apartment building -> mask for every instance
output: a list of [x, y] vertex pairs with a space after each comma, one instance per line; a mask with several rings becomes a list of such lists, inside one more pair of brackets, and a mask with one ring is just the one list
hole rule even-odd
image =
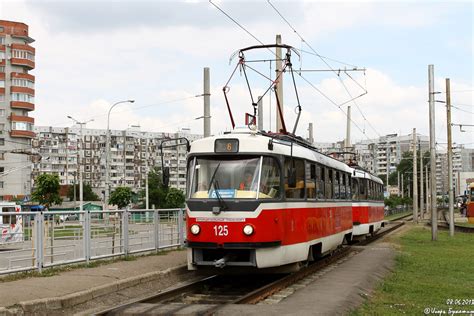
[[[460, 177], [460, 173], [469, 173], [474, 172], [474, 149], [465, 148], [461, 145], [453, 148], [453, 154], [452, 158], [453, 166], [453, 184], [456, 194], [460, 194], [464, 191], [459, 181]], [[445, 195], [449, 190], [448, 163], [447, 160], [447, 151], [442, 151], [437, 153], [436, 158], [436, 186], [438, 195]]]
[[[62, 185], [71, 185], [78, 182], [78, 168], [82, 163], [84, 183], [90, 184], [93, 190], [101, 197], [105, 189], [106, 148], [106, 129], [92, 129], [82, 128], [82, 137], [79, 125], [69, 128], [40, 126], [34, 128], [37, 136], [33, 142], [33, 147], [41, 156], [41, 160], [33, 165], [33, 178], [42, 173], [53, 173], [58, 174]], [[148, 170], [156, 166], [161, 166], [161, 154], [159, 146], [163, 140], [184, 137], [191, 142], [202, 137], [201, 135], [191, 134], [185, 132], [169, 133], [156, 133], [140, 131], [138, 127], [125, 130], [111, 130], [110, 147], [110, 167], [109, 165], [111, 190], [119, 186], [126, 186], [138, 191], [145, 188], [145, 176]], [[163, 149], [163, 161], [165, 165], [170, 167], [170, 186], [183, 190], [186, 186], [186, 149], [182, 140], [181, 145]], [[175, 141], [165, 143], [169, 145], [176, 145]]]
[[34, 88], [35, 77], [28, 72], [35, 68], [35, 48], [29, 45], [34, 41], [29, 35], [28, 25], [18, 22], [0, 20], [0, 200], [22, 199], [31, 194], [31, 139], [35, 137], [33, 130], [34, 118], [29, 115], [35, 108], [34, 98], [35, 92]]

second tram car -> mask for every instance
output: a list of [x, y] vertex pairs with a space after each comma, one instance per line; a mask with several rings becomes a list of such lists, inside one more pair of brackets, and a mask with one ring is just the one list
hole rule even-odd
[[353, 169], [352, 178], [352, 192], [353, 232], [353, 237], [363, 237], [369, 234], [375, 234], [384, 224], [384, 213], [383, 190], [383, 183], [381, 179], [372, 175], [369, 173], [356, 167]]
[[262, 133], [245, 129], [220, 136], [210, 137], [193, 142], [188, 158], [187, 222], [188, 268], [193, 270], [208, 267], [218, 268], [229, 267], [268, 268], [285, 266], [293, 269], [303, 262], [335, 249], [346, 239], [351, 239], [353, 228], [352, 195], [352, 176], [355, 170], [344, 163], [320, 153], [304, 142], [289, 136]]

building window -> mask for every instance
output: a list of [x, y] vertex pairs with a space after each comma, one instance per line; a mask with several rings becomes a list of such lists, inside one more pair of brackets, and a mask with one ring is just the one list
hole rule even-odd
[[0, 135], [4, 134], [5, 124], [1, 123], [0, 124]]
[[34, 54], [28, 51], [24, 50], [13, 49], [12, 52], [12, 58], [16, 58], [27, 59], [34, 62], [35, 58]]
[[4, 188], [4, 182], [2, 181], [0, 181], [0, 188]]
[[26, 122], [12, 122], [12, 130], [32, 131], [33, 131], [33, 124]]
[[0, 80], [0, 88], [4, 88], [5, 86], [5, 80]]
[[0, 51], [0, 60], [6, 59], [5, 58], [5, 52], [4, 51]]
[[3, 94], [0, 94], [0, 101], [4, 101], [4, 99], [5, 99]]
[[4, 153], [0, 153], [0, 160], [4, 160]]
[[5, 144], [5, 139], [4, 138], [0, 138], [0, 146], [4, 146]]
[[[0, 45], [3, 45], [5, 42], [5, 37], [1, 36], [0, 37]], [[2, 28], [0, 28], [0, 29], [4, 29]], [[0, 30], [0, 31], [4, 31], [2, 30]]]
[[[25, 87], [29, 88], [34, 89], [34, 82], [30, 80], [24, 79], [14, 78], [16, 79], [12, 79], [12, 86]], [[0, 88], [1, 86], [1, 81], [0, 83]]]
[[22, 93], [12, 93], [11, 95], [12, 101], [16, 101], [25, 102], [34, 103], [34, 96], [28, 94]]
[[4, 73], [5, 71], [5, 66], [0, 66], [0, 73]]
[[0, 174], [3, 174], [4, 172], [4, 167], [0, 167]]

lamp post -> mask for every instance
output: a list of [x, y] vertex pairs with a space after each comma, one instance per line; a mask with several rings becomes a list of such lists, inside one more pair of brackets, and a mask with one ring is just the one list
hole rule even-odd
[[79, 152], [78, 170], [79, 176], [79, 181], [80, 201], [80, 210], [82, 213], [83, 209], [83, 184], [82, 169], [83, 151], [83, 147], [82, 145], [83, 141], [82, 126], [86, 124], [93, 121], [93, 119], [83, 122], [81, 122], [77, 120], [70, 116], [66, 117], [70, 119], [77, 124], [80, 125], [80, 140], [79, 145], [80, 143], [80, 148], [78, 148]]
[[132, 100], [124, 100], [115, 103], [111, 106], [108, 112], [107, 121], [106, 142], [106, 156], [105, 177], [105, 209], [108, 210], [108, 203], [110, 192], [110, 175], [109, 171], [110, 149], [110, 115], [111, 111], [116, 105], [124, 103], [133, 103], [136, 101]]

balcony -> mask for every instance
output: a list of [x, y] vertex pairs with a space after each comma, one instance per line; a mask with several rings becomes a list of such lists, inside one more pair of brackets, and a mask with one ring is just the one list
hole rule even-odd
[[17, 130], [13, 130], [9, 132], [11, 137], [28, 138], [35, 138], [36, 134], [32, 131]]
[[21, 101], [11, 101], [10, 103], [10, 107], [13, 108], [26, 110], [33, 111], [35, 110], [35, 106], [34, 103], [27, 102]]
[[32, 61], [27, 59], [21, 58], [11, 58], [10, 61], [12, 65], [23, 66], [28, 67], [30, 71], [31, 70], [35, 68], [35, 62]]

